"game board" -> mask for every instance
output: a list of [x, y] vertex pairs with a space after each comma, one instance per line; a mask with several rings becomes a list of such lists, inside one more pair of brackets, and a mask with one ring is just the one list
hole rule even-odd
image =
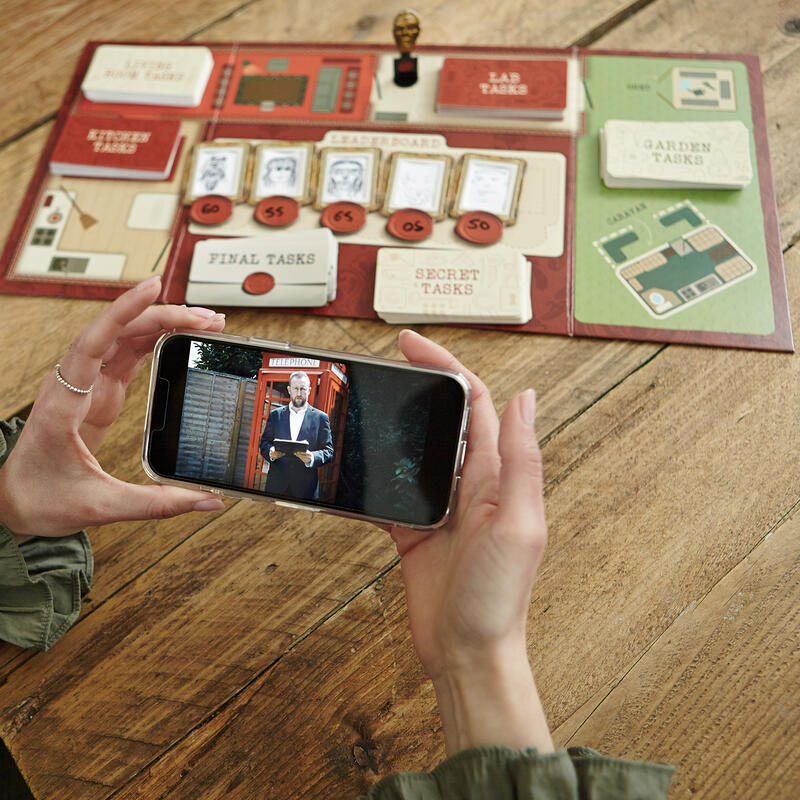
[[[413, 86], [400, 87], [393, 81], [394, 48], [375, 45], [208, 43], [210, 76], [198, 105], [189, 107], [90, 101], [80, 88], [100, 41], [85, 48], [0, 260], [2, 292], [107, 299], [154, 273], [164, 275], [162, 301], [183, 303], [195, 243], [214, 237], [269, 236], [275, 229], [254, 218], [252, 192], [235, 198], [230, 215], [218, 224], [193, 220], [187, 200], [187, 171], [198, 145], [246, 143], [249, 153], [263, 143], [304, 143], [312, 154], [326, 148], [376, 151], [376, 194], [359, 231], [338, 233], [338, 283], [333, 302], [303, 313], [377, 319], [372, 305], [377, 250], [387, 247], [466, 250], [503, 246], [519, 250], [531, 263], [532, 318], [526, 324], [478, 326], [518, 331], [703, 344], [791, 351], [793, 346], [767, 141], [759, 64], [756, 56], [508, 48], [420, 47], [415, 53], [419, 77]], [[601, 179], [598, 135], [609, 119], [676, 121], [738, 120], [748, 129], [753, 180], [740, 189], [608, 188]], [[497, 244], [472, 243], [458, 235], [452, 190], [446, 199], [452, 211], [436, 216], [424, 241], [402, 241], [387, 230], [386, 176], [392, 155], [415, 159], [435, 157], [457, 166], [465, 157], [506, 159], [524, 171], [515, 208]], [[49, 162], [66, 123], [77, 117], [134, 120], [143, 125], [178, 120], [180, 143], [162, 178], [145, 180], [51, 174]], [[531, 61], [564, 65], [562, 110], [554, 114], [545, 108], [551, 99], [541, 100], [544, 116], [496, 115], [455, 105], [437, 111], [437, 90], [446, 59], [495, 59], [512, 67]], [[319, 228], [324, 206], [305, 197], [293, 223], [283, 230], [296, 233]]]

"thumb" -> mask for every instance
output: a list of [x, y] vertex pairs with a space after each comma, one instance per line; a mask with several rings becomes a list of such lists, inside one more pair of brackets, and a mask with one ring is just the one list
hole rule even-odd
[[224, 509], [224, 504], [220, 498], [212, 493], [185, 489], [163, 485], [145, 486], [125, 483], [114, 479], [117, 486], [111, 501], [106, 504], [105, 513], [108, 521], [141, 520], [167, 518], [191, 511], [215, 511]]
[[517, 532], [528, 539], [534, 533], [537, 544], [543, 549], [546, 542], [546, 528], [544, 515], [542, 461], [534, 426], [536, 403], [535, 392], [530, 389], [510, 399], [501, 422], [498, 443], [501, 460], [499, 506], [497, 522], [508, 530]]

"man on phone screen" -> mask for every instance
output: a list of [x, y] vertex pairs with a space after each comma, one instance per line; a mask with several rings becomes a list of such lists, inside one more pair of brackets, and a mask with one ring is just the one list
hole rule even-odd
[[[289, 404], [270, 412], [259, 446], [260, 452], [270, 464], [265, 488], [267, 492], [291, 496], [300, 499], [316, 499], [318, 495], [317, 468], [332, 461], [334, 453], [329, 419], [327, 414], [309, 405], [310, 379], [305, 372], [295, 372], [289, 377]], [[305, 443], [305, 447], [292, 445], [292, 442]]]

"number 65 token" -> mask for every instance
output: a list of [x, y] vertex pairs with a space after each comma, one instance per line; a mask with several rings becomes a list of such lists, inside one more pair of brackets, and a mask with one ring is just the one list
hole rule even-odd
[[327, 206], [323, 211], [320, 220], [322, 225], [337, 233], [353, 233], [358, 231], [366, 224], [366, 211], [363, 206], [347, 201], [340, 201]]
[[503, 223], [498, 217], [488, 212], [478, 211], [464, 213], [457, 222], [455, 230], [458, 235], [467, 241], [477, 244], [490, 244], [499, 241], [503, 233]]
[[390, 217], [386, 226], [387, 231], [396, 238], [408, 241], [421, 241], [430, 236], [433, 230], [433, 220], [426, 212], [416, 209], [409, 208], [396, 210]]

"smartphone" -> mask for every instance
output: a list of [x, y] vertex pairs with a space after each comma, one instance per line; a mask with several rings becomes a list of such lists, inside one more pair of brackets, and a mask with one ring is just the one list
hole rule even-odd
[[470, 385], [461, 373], [428, 366], [307, 347], [296, 347], [288, 343], [212, 333], [178, 332], [163, 335], [154, 351], [143, 447], [143, 468], [155, 481], [201, 488], [222, 494], [271, 501], [287, 506], [328, 512], [379, 523], [425, 529], [443, 525], [454, 507], [459, 478], [465, 455], [470, 403]]

